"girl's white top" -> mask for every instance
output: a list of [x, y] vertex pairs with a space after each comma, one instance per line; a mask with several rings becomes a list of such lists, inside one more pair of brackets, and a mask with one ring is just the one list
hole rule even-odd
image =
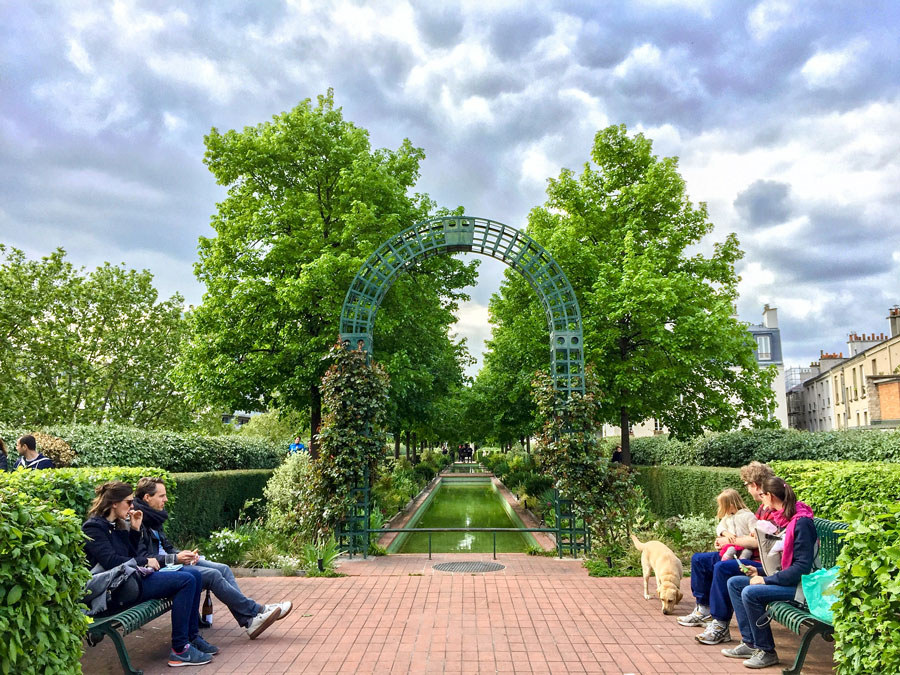
[[731, 532], [740, 537], [749, 535], [756, 527], [757, 519], [754, 513], [745, 508], [731, 515], [725, 516], [718, 524], [716, 530], [717, 536], [722, 536], [722, 533], [726, 531]]

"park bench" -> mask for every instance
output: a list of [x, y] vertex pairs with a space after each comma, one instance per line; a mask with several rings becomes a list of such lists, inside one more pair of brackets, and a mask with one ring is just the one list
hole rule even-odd
[[[798, 635], [805, 626], [809, 628], [803, 636], [793, 666], [788, 669], [783, 669], [783, 675], [799, 675], [806, 657], [811, 642], [816, 635], [821, 635], [827, 641], [833, 641], [834, 625], [814, 617], [806, 607], [791, 601], [779, 601], [768, 604], [768, 612], [773, 619]], [[820, 544], [819, 553], [822, 567], [829, 568], [835, 565], [842, 543], [842, 539], [838, 531], [846, 529], [846, 524], [814, 517], [814, 523]]]
[[145, 624], [163, 615], [171, 609], [173, 603], [171, 598], [148, 600], [113, 614], [94, 618], [94, 622], [88, 627], [87, 641], [90, 646], [96, 646], [107, 634], [111, 638], [116, 648], [125, 675], [143, 675], [143, 671], [134, 669], [131, 663], [124, 640], [124, 636], [136, 630]]

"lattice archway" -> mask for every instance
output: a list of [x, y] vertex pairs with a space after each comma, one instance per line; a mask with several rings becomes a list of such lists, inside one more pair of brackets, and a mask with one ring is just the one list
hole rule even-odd
[[467, 216], [447, 216], [425, 220], [391, 237], [380, 246], [360, 268], [349, 288], [343, 305], [340, 324], [341, 339], [346, 346], [353, 348], [361, 346], [372, 355], [375, 317], [384, 297], [398, 275], [421, 258], [458, 252], [480, 253], [502, 261], [522, 274], [538, 295], [545, 312], [550, 333], [551, 372], [556, 390], [562, 397], [567, 398], [574, 392], [584, 393], [584, 357], [580, 308], [572, 287], [563, 271], [548, 252], [524, 232], [492, 220]]

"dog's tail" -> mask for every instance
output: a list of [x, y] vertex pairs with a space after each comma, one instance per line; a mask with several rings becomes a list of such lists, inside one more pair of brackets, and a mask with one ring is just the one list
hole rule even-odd
[[644, 544], [633, 534], [631, 534], [631, 538], [636, 548], [641, 552], [644, 548]]

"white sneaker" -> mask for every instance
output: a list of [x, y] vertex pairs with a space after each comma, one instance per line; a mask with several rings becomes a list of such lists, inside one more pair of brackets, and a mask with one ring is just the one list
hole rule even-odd
[[279, 613], [276, 620], [280, 620], [286, 617], [292, 610], [292, 605], [291, 601], [282, 601], [284, 602], [269, 604], [265, 605], [264, 611], [269, 611], [275, 609], [277, 609]]
[[279, 618], [279, 610], [276, 606], [271, 609], [266, 608], [263, 612], [256, 615], [251, 621], [246, 630], [248, 635], [251, 640], [257, 637]]

